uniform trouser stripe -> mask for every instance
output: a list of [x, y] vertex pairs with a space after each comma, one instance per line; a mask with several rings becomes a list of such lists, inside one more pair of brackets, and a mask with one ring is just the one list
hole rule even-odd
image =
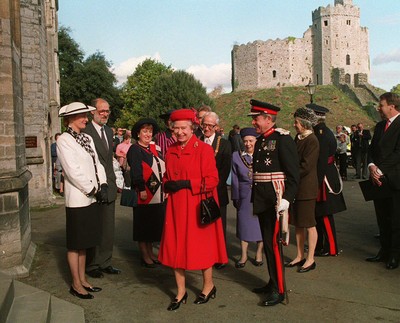
[[279, 237], [279, 227], [280, 223], [279, 221], [275, 221], [275, 225], [273, 239], [273, 249], [275, 260], [276, 269], [277, 277], [278, 290], [280, 294], [283, 294], [284, 292], [283, 271], [284, 269], [282, 262], [282, 258], [280, 252], [278, 241]]
[[336, 255], [337, 253], [336, 243], [336, 239], [332, 226], [330, 219], [332, 217], [326, 216], [323, 217], [323, 218], [325, 229], [326, 235], [327, 233], [327, 238], [329, 242], [329, 251], [330, 255]]

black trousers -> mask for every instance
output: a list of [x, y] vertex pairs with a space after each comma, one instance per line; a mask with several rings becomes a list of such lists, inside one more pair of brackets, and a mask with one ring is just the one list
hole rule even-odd
[[398, 258], [400, 257], [400, 191], [394, 191], [394, 196], [390, 198], [380, 199], [374, 200], [374, 203], [376, 214], [380, 235], [380, 242], [383, 253], [388, 256], [392, 256]]
[[100, 214], [101, 222], [101, 232], [100, 245], [96, 246], [95, 248], [87, 249], [86, 270], [88, 271], [100, 268], [105, 268], [111, 265], [111, 261], [112, 257], [114, 241], [115, 221], [115, 201], [105, 204], [99, 205]]
[[276, 218], [276, 214], [275, 205], [266, 211], [258, 215], [262, 236], [263, 238], [264, 250], [266, 257], [269, 274], [270, 278], [269, 283], [274, 290], [281, 294], [285, 293], [284, 292], [284, 272], [283, 255], [280, 254], [279, 247], [279, 222]]
[[335, 224], [333, 215], [327, 215], [320, 217], [316, 217], [316, 223], [317, 221], [316, 227], [318, 235], [317, 245], [316, 246], [316, 250], [321, 250], [324, 252], [329, 252], [330, 256], [334, 256], [338, 254], [338, 251], [336, 233]]

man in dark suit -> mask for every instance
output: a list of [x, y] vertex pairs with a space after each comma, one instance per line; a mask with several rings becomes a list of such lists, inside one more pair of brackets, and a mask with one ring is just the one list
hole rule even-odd
[[[368, 171], [367, 163], [367, 159], [369, 143], [371, 139], [371, 135], [370, 131], [365, 129], [362, 123], [357, 123], [357, 130], [354, 134], [352, 142], [352, 150], [354, 149], [354, 158], [355, 158], [354, 162], [356, 170], [356, 174], [355, 178], [360, 178], [367, 179], [367, 169]], [[362, 172], [360, 171], [362, 167]], [[352, 153], [353, 155], [353, 150]]]
[[[223, 226], [225, 238], [226, 241], [227, 206], [229, 203], [229, 199], [227, 189], [227, 182], [231, 169], [231, 161], [232, 155], [230, 142], [226, 139], [222, 138], [220, 134], [216, 132], [216, 127], [219, 123], [219, 118], [217, 114], [213, 112], [207, 112], [202, 119], [202, 127], [204, 135], [201, 138], [204, 142], [212, 146], [215, 152], [216, 164], [219, 176], [219, 183], [217, 188]], [[225, 267], [225, 264], [216, 264], [214, 268], [219, 269]]]
[[399, 266], [400, 252], [400, 150], [400, 97], [394, 93], [387, 92], [380, 96], [379, 109], [380, 114], [386, 120], [379, 122], [376, 126], [375, 131], [371, 143], [368, 156], [370, 176], [373, 183], [378, 186], [388, 186], [391, 195], [386, 198], [379, 199], [375, 199], [374, 203], [380, 235], [380, 240], [381, 248], [378, 254], [374, 257], [365, 259], [370, 262], [386, 262], [386, 269], [394, 269]]
[[117, 194], [116, 178], [113, 168], [113, 130], [106, 125], [110, 114], [110, 108], [108, 102], [103, 99], [100, 98], [93, 100], [92, 105], [97, 109], [91, 112], [93, 116], [93, 120], [87, 124], [84, 132], [90, 135], [93, 139], [98, 157], [106, 172], [108, 187], [108, 203], [104, 203], [100, 205], [100, 210], [102, 222], [102, 233], [100, 245], [87, 251], [86, 273], [90, 276], [95, 278], [99, 278], [103, 277], [103, 273], [114, 274], [118, 274], [122, 272], [111, 265], [111, 261], [114, 241], [115, 213], [115, 202]]

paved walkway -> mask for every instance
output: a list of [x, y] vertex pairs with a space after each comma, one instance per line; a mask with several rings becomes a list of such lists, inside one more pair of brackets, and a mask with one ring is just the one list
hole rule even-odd
[[[377, 227], [372, 202], [364, 202], [357, 181], [346, 181], [344, 191], [348, 211], [335, 215], [339, 247], [343, 252], [337, 257], [316, 258], [317, 268], [313, 271], [301, 274], [292, 269], [286, 269], [286, 277], [290, 301], [288, 305], [281, 304], [267, 308], [258, 305], [263, 298], [252, 293], [250, 289], [264, 284], [267, 277], [267, 266], [255, 267], [249, 261], [243, 269], [239, 270], [234, 267], [235, 260], [240, 254], [240, 244], [235, 235], [235, 211], [230, 204], [228, 211], [228, 240], [229, 264], [225, 269], [214, 272], [217, 297], [202, 305], [194, 305], [193, 302], [202, 285], [200, 272], [189, 272], [187, 276], [188, 303], [174, 312], [168, 312], [166, 308], [176, 292], [172, 270], [168, 268], [147, 269], [140, 266], [138, 246], [132, 241], [132, 212], [129, 208], [117, 206], [116, 215], [116, 236], [113, 265], [123, 270], [122, 275], [108, 275], [101, 279], [91, 279], [92, 285], [102, 287], [103, 291], [96, 294], [94, 300], [81, 300], [69, 295], [70, 276], [66, 261], [65, 236], [65, 213], [63, 204], [53, 208], [32, 210], [32, 239], [38, 246], [31, 275], [21, 281], [49, 292], [58, 297], [84, 307], [87, 322], [289, 322], [400, 322], [400, 269], [388, 271], [382, 263], [373, 264], [365, 262], [364, 258], [375, 254], [379, 248], [379, 241], [373, 237], [377, 232]], [[292, 233], [291, 244], [283, 250], [287, 260], [295, 256], [294, 236]], [[255, 244], [250, 255], [254, 257]]]

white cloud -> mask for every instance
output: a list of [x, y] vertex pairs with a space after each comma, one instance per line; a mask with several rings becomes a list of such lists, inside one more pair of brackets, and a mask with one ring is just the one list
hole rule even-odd
[[393, 62], [400, 62], [400, 48], [399, 48], [387, 53], [382, 53], [376, 56], [373, 60], [373, 65], [378, 65], [385, 64]]
[[[231, 65], [222, 63], [209, 67], [203, 64], [201, 65], [193, 65], [186, 69], [186, 72], [190, 73], [206, 87], [208, 92], [213, 90], [217, 86], [221, 85], [225, 90], [227, 92], [231, 90]], [[161, 56], [158, 52], [151, 56], [147, 55], [136, 57], [132, 57], [111, 68], [116, 77], [119, 85], [123, 84], [127, 80], [127, 76], [131, 75], [135, 70], [138, 65], [148, 58], [161, 62]], [[178, 68], [171, 67], [175, 70]]]
[[400, 83], [400, 68], [387, 70], [388, 69], [375, 68], [371, 70], [370, 81], [373, 85], [381, 88], [387, 91], [389, 91], [395, 86]]
[[213, 90], [217, 86], [221, 85], [226, 91], [231, 91], [231, 65], [229, 64], [221, 63], [208, 67], [205, 65], [193, 65], [186, 69], [186, 72], [193, 74], [207, 89], [209, 91]]
[[146, 55], [138, 57], [132, 57], [127, 60], [122, 62], [119, 64], [115, 66], [113, 66], [113, 72], [116, 76], [118, 84], [120, 85], [126, 81], [128, 76], [132, 74], [135, 70], [137, 66], [147, 59], [152, 59], [158, 61], [160, 61], [161, 57], [159, 53], [158, 52], [151, 56]]

